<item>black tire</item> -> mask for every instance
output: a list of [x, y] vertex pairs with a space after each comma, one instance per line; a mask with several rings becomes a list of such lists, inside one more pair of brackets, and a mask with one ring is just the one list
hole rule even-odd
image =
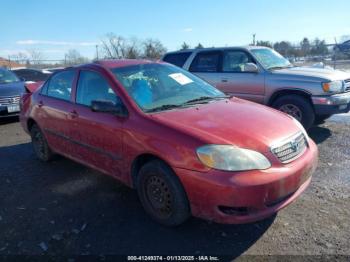
[[[315, 114], [312, 106], [310, 102], [305, 98], [299, 95], [284, 95], [286, 96], [279, 97], [272, 105], [274, 108], [289, 114], [296, 118], [303, 125], [306, 130], [310, 128], [313, 124], [315, 119]], [[296, 111], [295, 115], [292, 113], [295, 109]], [[289, 112], [288, 107], [290, 107], [290, 111]]]
[[53, 156], [53, 154], [51, 150], [48, 145], [48, 144], [44, 135], [40, 129], [35, 123], [31, 128], [30, 131], [33, 148], [36, 155], [38, 159], [44, 162], [47, 162], [51, 160]]
[[176, 226], [185, 222], [191, 215], [189, 204], [186, 194], [180, 181], [170, 167], [160, 160], [153, 160], [144, 165], [139, 172], [137, 179], [137, 189], [140, 201], [147, 213], [156, 221], [161, 224], [168, 226]]
[[324, 123], [325, 120], [332, 116], [333, 115], [316, 115], [315, 118], [314, 124], [316, 125]]

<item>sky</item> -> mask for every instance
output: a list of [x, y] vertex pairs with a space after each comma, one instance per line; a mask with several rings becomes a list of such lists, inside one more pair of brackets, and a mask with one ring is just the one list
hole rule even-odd
[[96, 53], [96, 47], [107, 33], [111, 32], [124, 37], [135, 37], [139, 39], [155, 38], [161, 41], [168, 51], [179, 49], [184, 41], [192, 47], [200, 43], [205, 46], [228, 46], [245, 45], [252, 42], [252, 34], [256, 33], [256, 40], [266, 40], [274, 42], [285, 40], [295, 43], [300, 42], [303, 37], [324, 39], [329, 43], [333, 43], [335, 36], [338, 40], [343, 35], [350, 35], [350, 24], [349, 20], [350, 0], [303, 0], [285, 0], [281, 1], [273, 0], [177, 0], [31, 0], [0, 0], [0, 22], [1, 26], [0, 43], [0, 56], [7, 57], [16, 53], [31, 50], [37, 50], [43, 53], [45, 59], [63, 59], [68, 49], [76, 49], [83, 55], [93, 59]]

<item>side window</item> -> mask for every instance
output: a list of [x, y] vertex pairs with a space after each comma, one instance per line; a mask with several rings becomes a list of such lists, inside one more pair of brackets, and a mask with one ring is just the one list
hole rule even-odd
[[49, 82], [47, 90], [47, 94], [48, 96], [57, 98], [69, 101], [70, 99], [72, 88], [72, 84], [74, 79], [75, 73], [75, 71], [71, 70], [69, 71], [65, 71], [58, 73], [51, 78]]
[[49, 80], [44, 83], [44, 84], [41, 88], [40, 94], [41, 93], [43, 95], [47, 95], [48, 90]]
[[81, 71], [79, 75], [78, 85], [77, 86], [76, 103], [88, 106], [91, 106], [91, 102], [95, 100], [99, 100], [110, 101], [116, 103], [117, 97], [105, 78], [96, 72], [90, 71]]
[[223, 72], [243, 72], [244, 70], [244, 64], [251, 62], [252, 62], [252, 60], [248, 55], [246, 52], [240, 51], [227, 51], [224, 53], [223, 60], [223, 64], [222, 68]]
[[216, 72], [218, 71], [220, 56], [220, 52], [214, 51], [216, 52], [202, 52], [197, 54], [192, 63], [189, 70], [192, 72]]
[[182, 67], [185, 63], [188, 58], [191, 54], [191, 52], [181, 52], [183, 53], [169, 54], [164, 56], [163, 61], [170, 63], [179, 67]]

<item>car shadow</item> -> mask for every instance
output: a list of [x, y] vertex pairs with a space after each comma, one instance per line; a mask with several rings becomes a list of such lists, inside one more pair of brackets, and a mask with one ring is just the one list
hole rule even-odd
[[0, 118], [0, 125], [3, 125], [17, 122], [19, 121], [19, 117], [17, 116], [11, 116], [13, 117]]
[[330, 137], [332, 136], [332, 132], [328, 128], [321, 126], [312, 126], [308, 131], [309, 136], [313, 139], [316, 144], [320, 144], [326, 140]]
[[49, 163], [43, 163], [35, 159], [30, 143], [0, 148], [0, 183], [5, 186], [1, 186], [0, 195], [2, 201], [0, 213], [1, 218], [0, 229], [1, 234], [0, 247], [6, 246], [5, 252], [12, 254], [26, 254], [73, 255], [87, 254], [96, 255], [170, 255], [216, 255], [225, 256], [231, 260], [242, 254], [262, 236], [274, 221], [275, 216], [256, 223], [241, 225], [223, 225], [192, 218], [183, 225], [173, 228], [168, 228], [155, 223], [144, 213], [135, 191], [119, 183], [114, 179], [64, 158], [59, 158]]

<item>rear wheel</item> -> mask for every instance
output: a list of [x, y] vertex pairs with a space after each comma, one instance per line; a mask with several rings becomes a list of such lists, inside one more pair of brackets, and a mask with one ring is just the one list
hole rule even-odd
[[50, 161], [54, 155], [49, 147], [45, 137], [44, 136], [44, 135], [40, 129], [35, 123], [31, 128], [30, 131], [32, 142], [33, 148], [36, 155], [38, 159], [44, 162]]
[[190, 217], [190, 210], [188, 200], [185, 192], [179, 180], [174, 172], [163, 162], [159, 160], [153, 160], [142, 167], [138, 175], [137, 184], [137, 189], [140, 200], [146, 212], [157, 222], [167, 226], [175, 226], [183, 223]]
[[290, 115], [297, 119], [300, 123], [301, 122], [305, 129], [309, 129], [312, 125], [314, 122], [315, 118], [315, 114], [312, 106], [309, 101], [305, 98], [299, 95], [286, 95], [279, 98], [274, 102], [272, 106], [277, 109]]

